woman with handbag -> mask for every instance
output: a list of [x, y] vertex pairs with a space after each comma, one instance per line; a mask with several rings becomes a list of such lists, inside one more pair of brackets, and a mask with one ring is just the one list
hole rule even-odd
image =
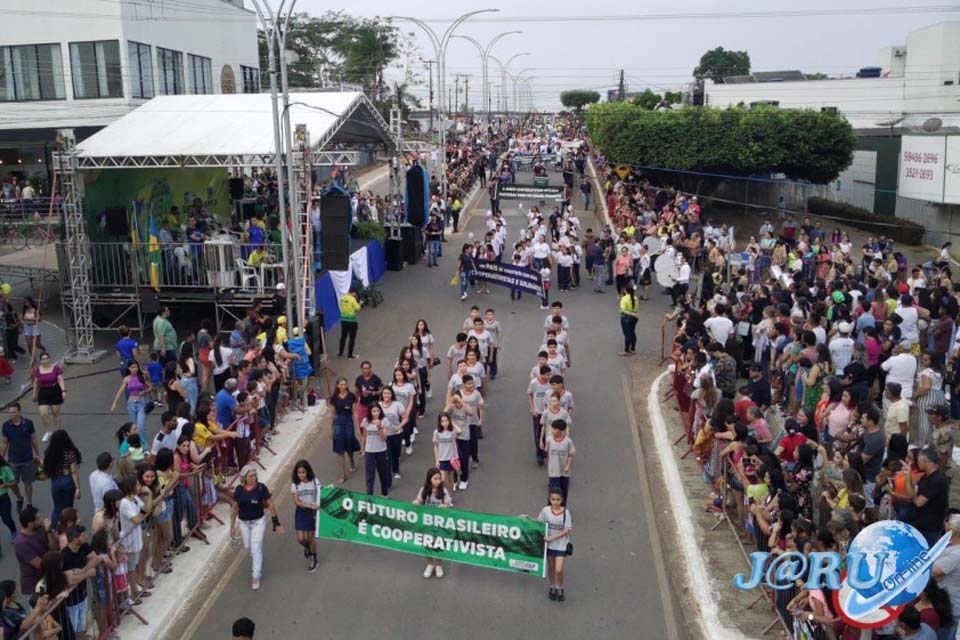
[[[452, 495], [446, 486], [443, 473], [440, 469], [435, 467], [428, 469], [424, 483], [413, 502], [417, 505], [427, 505], [442, 508], [449, 508], [453, 506]], [[438, 578], [442, 578], [444, 574], [441, 560], [428, 557], [426, 567], [423, 574], [424, 578], [431, 578], [434, 574]], [[438, 424], [438, 433], [440, 428]]]
[[562, 490], [558, 487], [552, 487], [549, 493], [549, 505], [544, 507], [537, 517], [538, 522], [547, 523], [547, 534], [543, 539], [546, 546], [548, 576], [550, 581], [549, 600], [565, 601], [564, 582], [564, 567], [566, 557], [572, 555], [573, 547], [569, 537], [572, 532], [572, 516], [564, 504]]

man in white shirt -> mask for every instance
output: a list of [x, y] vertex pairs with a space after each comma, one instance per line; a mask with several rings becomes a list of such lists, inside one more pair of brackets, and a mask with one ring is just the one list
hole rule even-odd
[[532, 246], [532, 251], [534, 262], [534, 268], [538, 270], [541, 268], [543, 260], [550, 256], [550, 245], [544, 241], [543, 236], [538, 234]]
[[725, 345], [729, 337], [733, 331], [733, 322], [726, 316], [727, 312], [727, 308], [723, 305], [718, 305], [715, 309], [716, 315], [708, 319], [704, 323], [704, 327], [711, 338], [716, 342]]
[[112, 467], [113, 459], [112, 455], [107, 452], [101, 452], [97, 458], [97, 470], [92, 473], [89, 478], [89, 483], [95, 510], [103, 509], [103, 496], [108, 490], [118, 489], [118, 485], [113, 477], [110, 473]]
[[901, 396], [906, 399], [912, 399], [914, 382], [917, 366], [917, 360], [907, 351], [908, 347], [901, 342], [893, 347], [893, 355], [881, 364], [881, 369], [887, 372], [886, 383], [894, 382], [899, 384], [902, 390]]
[[904, 346], [908, 347], [919, 342], [920, 337], [918, 322], [921, 317], [929, 318], [929, 311], [913, 306], [913, 297], [908, 294], [904, 294], [894, 313], [902, 319], [899, 325]]
[[846, 322], [841, 322], [837, 324], [838, 334], [829, 342], [828, 347], [832, 363], [835, 371], [842, 371], [852, 360], [855, 345], [855, 341], [850, 336], [852, 329], [851, 323]]
[[671, 292], [674, 306], [681, 303], [685, 298], [689, 289], [689, 281], [691, 274], [691, 269], [685, 258], [682, 254], [678, 254], [678, 258], [679, 264], [674, 286]]

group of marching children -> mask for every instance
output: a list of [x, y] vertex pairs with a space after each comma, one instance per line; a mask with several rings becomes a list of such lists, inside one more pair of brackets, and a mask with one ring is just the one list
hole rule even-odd
[[536, 463], [547, 467], [549, 502], [541, 511], [537, 519], [548, 524], [547, 546], [548, 576], [550, 580], [549, 599], [564, 602], [564, 560], [573, 551], [569, 539], [572, 528], [572, 517], [567, 507], [571, 469], [576, 453], [571, 433], [575, 396], [565, 387], [565, 375], [571, 366], [571, 348], [569, 336], [569, 320], [563, 313], [562, 301], [554, 301], [544, 321], [544, 341], [537, 352], [537, 362], [531, 370], [527, 393], [532, 425]]

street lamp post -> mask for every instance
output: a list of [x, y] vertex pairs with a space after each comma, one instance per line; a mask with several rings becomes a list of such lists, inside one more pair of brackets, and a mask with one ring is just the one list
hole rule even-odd
[[506, 86], [507, 70], [511, 62], [519, 57], [531, 55], [529, 52], [523, 52], [512, 55], [504, 64], [495, 56], [489, 55], [488, 57], [498, 64], [501, 72], [501, 83], [500, 94], [503, 105], [503, 109], [505, 116], [508, 116], [507, 111], [507, 99]]
[[439, 156], [441, 193], [445, 207], [447, 196], [447, 187], [445, 154], [446, 132], [446, 117], [444, 100], [446, 89], [446, 64], [445, 57], [447, 47], [452, 36], [457, 27], [469, 18], [479, 14], [498, 12], [500, 10], [491, 8], [473, 11], [464, 14], [455, 19], [440, 36], [422, 20], [408, 16], [391, 16], [387, 19], [405, 20], [416, 24], [427, 34], [436, 55], [438, 68], [439, 111], [440, 123], [440, 147]]
[[[494, 45], [501, 39], [506, 36], [514, 34], [522, 34], [522, 30], [516, 30], [501, 33], [492, 38], [486, 47], [472, 37], [464, 35], [455, 35], [451, 37], [467, 40], [475, 46], [480, 54], [482, 65], [482, 85], [483, 89], [482, 104], [485, 106], [489, 104], [489, 90], [487, 86], [489, 58], [490, 53]], [[487, 113], [487, 122], [490, 123], [490, 113], [488, 108]]]
[[526, 68], [518, 72], [512, 76], [514, 83], [513, 90], [514, 108], [519, 112], [523, 112], [520, 108], [522, 83], [523, 81], [522, 75], [526, 73], [535, 70], [535, 68]]

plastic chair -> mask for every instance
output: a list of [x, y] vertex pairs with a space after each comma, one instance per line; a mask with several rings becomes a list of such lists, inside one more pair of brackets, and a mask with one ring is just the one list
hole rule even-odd
[[246, 261], [241, 258], [235, 258], [241, 280], [241, 288], [248, 288], [248, 282], [254, 281], [257, 292], [262, 291], [262, 285], [259, 273], [255, 268], [250, 266]]

